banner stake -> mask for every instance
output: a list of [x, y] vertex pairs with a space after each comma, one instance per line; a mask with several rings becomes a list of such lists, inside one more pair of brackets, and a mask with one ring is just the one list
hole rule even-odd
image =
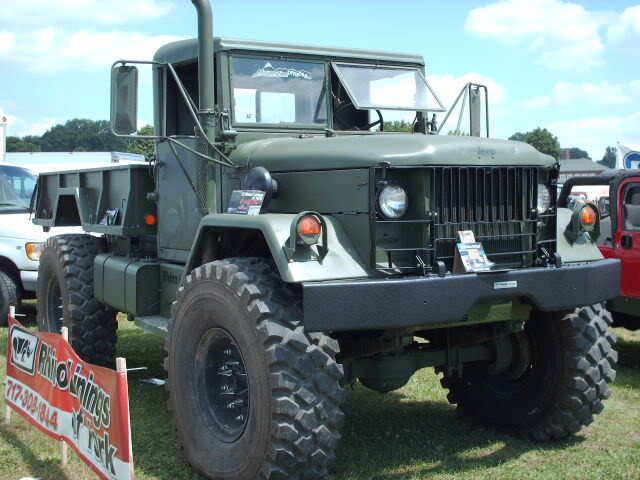
[[[8, 426], [9, 425], [11, 420], [11, 409], [7, 402], [5, 409], [5, 422]], [[15, 313], [15, 307], [10, 305], [9, 310], [9, 315], [10, 317], [14, 317]]]
[[[61, 465], [66, 466], [68, 463], [68, 448], [67, 443], [63, 440], [61, 440]], [[61, 329], [61, 334], [63, 338], [67, 343], [68, 341], [68, 328], [63, 326]]]

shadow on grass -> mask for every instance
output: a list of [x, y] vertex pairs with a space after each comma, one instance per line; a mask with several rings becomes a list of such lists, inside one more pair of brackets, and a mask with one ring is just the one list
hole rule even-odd
[[30, 474], [34, 477], [53, 478], [57, 480], [69, 480], [69, 478], [59, 466], [59, 460], [51, 461], [43, 460], [38, 457], [29, 446], [24, 443], [7, 425], [0, 424], [0, 434], [7, 443], [20, 452], [21, 457], [29, 467]]
[[[337, 453], [337, 461], [332, 470], [331, 480], [348, 479], [352, 480], [420, 478], [439, 473], [461, 474], [475, 469], [494, 467], [517, 458], [530, 451], [548, 451], [560, 449], [582, 442], [584, 437], [578, 435], [565, 440], [540, 443], [529, 442], [464, 418], [458, 419], [454, 408], [443, 401], [415, 400], [398, 392], [382, 395], [358, 386], [353, 390], [349, 390], [345, 407], [346, 419], [341, 447]], [[128, 367], [146, 366], [148, 370], [130, 373], [129, 386], [135, 470], [158, 479], [196, 479], [201, 478], [191, 470], [177, 444], [177, 440], [166, 405], [168, 395], [164, 388], [142, 383], [142, 379], [152, 377], [167, 378], [162, 364], [165, 354], [162, 340], [121, 322], [118, 346], [118, 355], [126, 356]]]
[[640, 367], [640, 330], [632, 332], [624, 329], [618, 336], [618, 340], [616, 344], [616, 349], [619, 354], [619, 358], [618, 365], [639, 369]]
[[400, 394], [394, 393], [384, 395], [368, 391], [359, 386], [350, 393], [345, 407], [346, 419], [342, 443], [332, 478], [367, 479], [380, 479], [421, 478], [438, 473], [460, 474], [470, 470], [497, 466], [520, 456], [531, 450], [543, 451], [560, 449], [584, 441], [580, 435], [563, 440], [540, 443], [533, 443], [464, 418], [457, 418], [455, 408], [443, 402], [425, 401], [409, 401]]

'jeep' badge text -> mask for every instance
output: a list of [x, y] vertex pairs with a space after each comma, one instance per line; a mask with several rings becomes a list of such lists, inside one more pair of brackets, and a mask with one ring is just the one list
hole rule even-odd
[[36, 356], [40, 340], [39, 338], [31, 333], [14, 325], [11, 332], [11, 363], [20, 370], [30, 375], [34, 375], [35, 371], [35, 364]]

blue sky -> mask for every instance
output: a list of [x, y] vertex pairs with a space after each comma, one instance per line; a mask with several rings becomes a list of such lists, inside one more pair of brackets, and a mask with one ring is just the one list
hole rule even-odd
[[[640, 4], [625, 0], [569, 2], [559, 0], [447, 1], [410, 0], [394, 2], [375, 0], [325, 1], [297, 0], [213, 0], [214, 34], [220, 36], [420, 53], [426, 58], [428, 78], [448, 107], [464, 82], [471, 80], [489, 85], [492, 137], [505, 138], [517, 131], [527, 131], [539, 126], [548, 128], [559, 137], [562, 146], [585, 148], [595, 160], [601, 158], [607, 145], [619, 143], [640, 143]], [[109, 67], [118, 58], [150, 59], [159, 45], [196, 34], [196, 11], [188, 0], [0, 0], [0, 114], [9, 117], [7, 135], [41, 134], [50, 126], [75, 117], [106, 119], [109, 113]], [[149, 74], [142, 72], [140, 119], [152, 120]]]

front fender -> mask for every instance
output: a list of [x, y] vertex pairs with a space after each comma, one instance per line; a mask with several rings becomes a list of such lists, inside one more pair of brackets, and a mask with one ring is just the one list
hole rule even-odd
[[595, 243], [575, 244], [571, 244], [567, 239], [564, 233], [571, 220], [573, 210], [566, 208], [557, 208], [557, 230], [556, 234], [557, 242], [557, 252], [561, 255], [562, 263], [580, 263], [600, 260], [604, 258], [599, 249]]
[[228, 228], [257, 230], [262, 233], [283, 281], [295, 283], [303, 282], [368, 277], [370, 275], [358, 255], [351, 241], [337, 220], [331, 216], [323, 216], [327, 229], [327, 253], [322, 259], [315, 246], [310, 247], [309, 255], [289, 260], [285, 251], [290, 235], [291, 223], [296, 216], [295, 214], [284, 214], [272, 213], [252, 216], [231, 214], [212, 214], [204, 216], [200, 223], [196, 235], [196, 241], [187, 264], [187, 272], [196, 267], [194, 263], [206, 232], [210, 230], [223, 230]]

